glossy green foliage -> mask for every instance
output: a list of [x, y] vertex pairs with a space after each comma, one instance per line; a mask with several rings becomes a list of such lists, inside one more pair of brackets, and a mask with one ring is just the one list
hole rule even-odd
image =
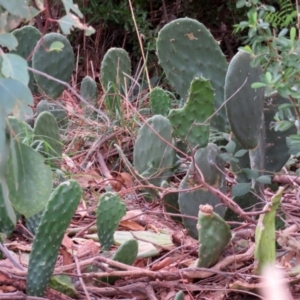
[[153, 117], [149, 118], [145, 124], [139, 129], [137, 138], [135, 142], [133, 156], [134, 166], [138, 173], [145, 178], [151, 183], [156, 186], [160, 186], [163, 181], [168, 179], [172, 174], [172, 169], [175, 159], [175, 152], [172, 146], [172, 127], [168, 119], [160, 115], [154, 115]]
[[125, 96], [130, 84], [131, 66], [130, 59], [128, 53], [124, 49], [120, 48], [110, 48], [104, 56], [103, 60], [101, 64], [101, 81], [105, 96], [104, 100], [106, 109], [114, 113], [120, 113], [120, 105], [122, 96]]
[[[33, 68], [44, 73], [64, 82], [69, 83], [74, 67], [74, 56], [73, 49], [70, 43], [67, 38], [62, 35], [58, 33], [49, 33], [44, 35], [42, 39], [39, 43], [36, 49], [32, 58], [32, 64]], [[35, 80], [39, 88], [49, 97], [54, 99], [60, 96], [66, 87], [60, 83], [59, 83], [39, 74], [34, 73]], [[58, 47], [56, 48], [52, 46], [56, 44], [62, 45], [61, 49]]]
[[184, 142], [191, 146], [195, 146], [206, 147], [209, 139], [210, 123], [209, 117], [214, 113], [214, 92], [209, 81], [201, 77], [199, 78], [195, 78], [191, 83], [188, 99], [183, 108], [171, 110], [168, 117], [174, 129], [174, 134], [178, 136]]
[[[157, 53], [159, 61], [165, 72], [167, 78], [182, 98], [186, 98], [192, 81], [196, 77], [202, 76], [210, 81], [215, 93], [214, 107], [217, 111], [224, 102], [224, 91], [225, 77], [227, 69], [227, 61], [218, 44], [207, 28], [202, 24], [195, 20], [188, 18], [183, 18], [172, 21], [163, 27], [160, 31], [157, 40]], [[229, 128], [224, 106], [212, 119], [211, 124], [214, 128], [222, 132], [228, 132]]]
[[[10, 53], [14, 53], [19, 55], [25, 59], [27, 60], [29, 68], [30, 67], [32, 66], [32, 56], [35, 48], [42, 35], [40, 31], [36, 28], [30, 25], [27, 25], [13, 31], [12, 33], [16, 38], [18, 41], [18, 45], [16, 49], [12, 51], [10, 51]], [[33, 73], [29, 72], [30, 76], [30, 80], [28, 85], [30, 89], [33, 93], [37, 93], [37, 88]]]
[[63, 183], [54, 190], [50, 197], [39, 224], [35, 238], [33, 242], [32, 249], [29, 259], [29, 263], [27, 277], [27, 295], [39, 297], [43, 297], [48, 283], [53, 272], [61, 243], [66, 230], [67, 229], [80, 201], [82, 192], [78, 182], [71, 180]]
[[[224, 169], [224, 161], [219, 158], [220, 150], [215, 144], [208, 144], [207, 147], [198, 149], [194, 157], [195, 163], [203, 175], [206, 183], [224, 193], [226, 192], [226, 185]], [[201, 205], [208, 204], [212, 206], [216, 212], [223, 217], [225, 213], [226, 208], [220, 204], [219, 198], [205, 188], [200, 188], [192, 191], [180, 192], [178, 201], [181, 214], [189, 216], [197, 217], [200, 204]], [[182, 189], [190, 189], [200, 185], [198, 178], [194, 175], [199, 172], [192, 162], [186, 175], [181, 182], [179, 188]], [[183, 223], [189, 234], [191, 236], [196, 239], [198, 238], [198, 232], [196, 227], [197, 221], [192, 219], [183, 217]]]
[[229, 225], [217, 214], [213, 210], [212, 206], [208, 205], [201, 205], [199, 211], [197, 227], [198, 228], [199, 246], [199, 255], [197, 267], [208, 268], [214, 265], [218, 260], [221, 254], [225, 248], [228, 244], [231, 238], [231, 233]]
[[53, 115], [49, 112], [44, 111], [37, 117], [34, 128], [34, 139], [37, 141], [43, 140], [43, 148], [42, 153], [45, 157], [50, 158], [60, 159], [62, 156], [62, 145], [60, 139], [59, 129], [56, 121]]
[[250, 86], [254, 83], [258, 81], [262, 72], [261, 68], [257, 67], [251, 67], [251, 58], [249, 54], [244, 52], [238, 52], [231, 61], [228, 68], [225, 85], [225, 98], [230, 100], [226, 102], [227, 113], [232, 132], [241, 145], [246, 149], [253, 149], [258, 145], [259, 133], [263, 120], [264, 92], [264, 88], [254, 89]]
[[267, 203], [265, 208], [268, 208], [268, 211], [264, 214], [260, 215], [257, 225], [255, 235], [255, 242], [256, 244], [254, 256], [256, 260], [256, 264], [255, 271], [258, 274], [262, 274], [263, 268], [269, 264], [274, 264], [276, 260], [276, 243], [275, 222], [276, 212], [280, 204], [284, 188], [280, 187], [276, 194], [272, 198], [270, 203]]
[[161, 88], [159, 87], [154, 87], [156, 88], [152, 89], [149, 96], [150, 96], [150, 101], [151, 109], [154, 114], [159, 114], [165, 116], [167, 116], [168, 113], [171, 108], [171, 100], [167, 92]]
[[126, 213], [126, 207], [118, 195], [114, 193], [107, 192], [101, 196], [97, 209], [96, 214], [96, 221], [97, 229], [99, 240], [101, 245], [104, 250], [108, 250], [114, 242], [114, 234], [118, 226], [121, 219]]

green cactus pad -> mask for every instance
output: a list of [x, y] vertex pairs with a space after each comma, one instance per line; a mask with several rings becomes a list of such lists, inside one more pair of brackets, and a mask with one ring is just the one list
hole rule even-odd
[[39, 226], [41, 218], [43, 214], [43, 209], [42, 211], [30, 217], [25, 220], [26, 228], [34, 235], [36, 234], [38, 226]]
[[[173, 148], [164, 141], [165, 140], [170, 144], [172, 144], [172, 127], [168, 119], [160, 115], [155, 115], [147, 120], [148, 125], [144, 124], [140, 129], [135, 143], [133, 156], [134, 166], [140, 175], [149, 180], [149, 182], [156, 186], [160, 186], [163, 181], [168, 179], [173, 174], [171, 170], [174, 164], [175, 158], [175, 152]], [[164, 139], [163, 141], [160, 137]]]
[[33, 129], [25, 122], [23, 122], [14, 117], [10, 116], [8, 118], [8, 122], [9, 128], [11, 131], [11, 136], [15, 139], [26, 144], [30, 144], [33, 138]]
[[178, 291], [180, 292], [176, 293], [174, 300], [184, 300], [184, 295], [183, 291]]
[[[227, 61], [218, 44], [207, 28], [202, 24], [195, 20], [188, 18], [182, 18], [173, 21], [164, 26], [159, 33], [157, 41], [157, 53], [159, 61], [165, 72], [167, 78], [174, 87], [181, 97], [186, 98], [192, 81], [196, 77], [202, 76], [210, 81], [215, 93], [214, 107], [217, 111], [224, 102], [224, 90], [225, 78], [227, 70]], [[229, 127], [224, 106], [211, 121], [211, 125], [218, 130], [222, 132], [228, 132]]]
[[[32, 26], [28, 25], [24, 26], [23, 26], [19, 29], [14, 30], [12, 33], [17, 39], [18, 41], [18, 45], [16, 49], [16, 50], [11, 51], [10, 53], [14, 53], [19, 55], [25, 59], [27, 60], [30, 56], [31, 54], [31, 58], [28, 61], [28, 66], [32, 68], [32, 57], [34, 49], [42, 36], [41, 32], [36, 28]], [[29, 71], [30, 78], [28, 86], [32, 92], [32, 93], [36, 93], [37, 92], [37, 88], [33, 73]]]
[[39, 102], [36, 107], [36, 111], [37, 115], [38, 115], [45, 111], [49, 111], [50, 109], [48, 103], [48, 101], [44, 99], [40, 101]]
[[51, 277], [56, 261], [61, 243], [65, 232], [68, 227], [80, 201], [82, 192], [78, 182], [71, 180], [63, 183], [55, 189], [51, 195], [43, 214], [32, 246], [32, 250], [30, 254], [27, 278], [27, 295], [39, 297], [43, 297], [48, 283]]
[[114, 243], [114, 233], [116, 230], [122, 217], [126, 214], [126, 207], [124, 203], [123, 203], [118, 195], [114, 193], [107, 192], [101, 196], [97, 209], [96, 213], [97, 217], [96, 222], [98, 235], [101, 245], [104, 250], [109, 250], [110, 246]]
[[171, 108], [171, 100], [167, 92], [163, 90], [163, 89], [159, 87], [154, 87], [156, 88], [152, 89], [149, 96], [150, 96], [150, 101], [151, 109], [154, 114], [159, 114], [165, 116], [166, 116]]
[[112, 258], [112, 260], [120, 262], [128, 265], [132, 265], [136, 259], [137, 258], [138, 250], [138, 243], [135, 239], [131, 239], [131, 240], [126, 241], [122, 244], [121, 245], [115, 253]]
[[209, 117], [214, 113], [214, 92], [209, 81], [201, 77], [202, 78], [195, 78], [191, 83], [188, 100], [187, 101], [182, 109], [172, 109], [168, 117], [174, 129], [174, 134], [178, 136], [182, 140], [186, 142], [191, 146], [199, 145], [201, 147], [206, 147], [209, 137], [209, 123], [210, 125]]
[[265, 119], [266, 141], [265, 167], [265, 171], [274, 173], [275, 172], [279, 172], [289, 159], [290, 158], [289, 149], [286, 142], [286, 138], [291, 135], [296, 133], [296, 127], [294, 126], [287, 130], [283, 131], [275, 131], [272, 127], [272, 123], [275, 122], [274, 118], [275, 114], [278, 110], [278, 106], [286, 103], [290, 103], [290, 100], [281, 96], [278, 94], [274, 94], [265, 99], [264, 117]]
[[[34, 53], [32, 60], [32, 64], [33, 68], [46, 74], [56, 78], [67, 83], [70, 81], [71, 77], [74, 67], [74, 56], [73, 49], [70, 43], [67, 38], [62, 35], [58, 33], [47, 33], [42, 39]], [[55, 81], [48, 79], [41, 75], [34, 73], [35, 80], [39, 88], [49, 97], [54, 99], [60, 96], [65, 89], [65, 86]], [[59, 50], [55, 49], [51, 49], [51, 45], [55, 42], [63, 43], [63, 48]]]
[[[15, 228], [16, 224], [12, 221], [8, 214], [5, 201], [3, 195], [1, 184], [0, 185], [0, 236], [2, 232], [3, 233], [4, 233], [8, 236], [12, 233]], [[13, 212], [12, 206], [11, 208], [11, 212]], [[0, 251], [2, 254], [1, 250]]]
[[37, 118], [35, 123], [34, 132], [34, 140], [44, 140], [44, 145], [43, 154], [45, 157], [58, 159], [62, 157], [62, 145], [60, 141], [60, 137], [59, 130], [57, 123], [53, 115], [49, 112], [42, 112]]
[[106, 93], [105, 98], [105, 107], [111, 112], [120, 112], [120, 106], [121, 96], [124, 96], [130, 84], [131, 62], [128, 53], [124, 49], [120, 48], [110, 48], [104, 56], [103, 60], [101, 64], [101, 81], [104, 92]]
[[214, 265], [218, 260], [221, 254], [231, 239], [231, 233], [230, 228], [226, 222], [217, 214], [213, 212], [212, 206], [208, 205], [200, 205], [198, 220], [198, 226], [199, 248], [199, 255], [197, 267], [208, 268]]
[[92, 105], [96, 105], [98, 96], [98, 91], [96, 82], [89, 76], [85, 76], [87, 77], [84, 77], [81, 83], [80, 92], [81, 96], [86, 100]]
[[265, 209], [268, 208], [268, 211], [264, 214], [260, 215], [257, 225], [255, 235], [255, 250], [254, 257], [256, 261], [255, 273], [260, 274], [265, 266], [269, 264], [274, 264], [276, 261], [276, 243], [275, 222], [276, 212], [280, 205], [282, 194], [283, 196], [284, 187], [280, 187], [276, 194], [271, 198], [271, 203], [267, 203]]
[[258, 145], [259, 133], [263, 120], [264, 92], [264, 88], [254, 89], [250, 86], [255, 82], [259, 81], [262, 70], [258, 67], [251, 67], [251, 57], [248, 53], [242, 52], [238, 52], [233, 58], [230, 63], [226, 77], [225, 88], [225, 99], [230, 99], [226, 104], [227, 113], [231, 129], [236, 138], [245, 149], [253, 149]]
[[[204, 177], [206, 183], [215, 188], [219, 189], [222, 193], [226, 193], [226, 182], [224, 172], [224, 162], [219, 158], [220, 150], [215, 144], [208, 144], [206, 148], [201, 148], [195, 153], [194, 160]], [[215, 211], [223, 217], [225, 213], [226, 208], [220, 204], [219, 198], [204, 188], [201, 188], [196, 190], [185, 192], [180, 192], [178, 201], [181, 214], [189, 216], [197, 217], [198, 213], [199, 205], [204, 204], [208, 204], [214, 207]], [[189, 189], [199, 185], [200, 184], [194, 174], [197, 172], [192, 162], [186, 175], [180, 183], [180, 189]], [[197, 221], [192, 219], [183, 217], [183, 223], [189, 234], [191, 236], [196, 239], [198, 238], [198, 234], [196, 226]]]

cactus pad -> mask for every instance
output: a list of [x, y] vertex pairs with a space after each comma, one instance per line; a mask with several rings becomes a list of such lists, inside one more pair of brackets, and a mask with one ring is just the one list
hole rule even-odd
[[27, 294], [31, 296], [43, 297], [49, 280], [53, 272], [61, 243], [66, 230], [67, 229], [80, 201], [82, 192], [78, 182], [71, 180], [63, 183], [54, 190], [50, 197], [43, 214], [32, 246], [32, 250], [30, 254], [27, 278]]
[[[171, 144], [172, 142], [172, 128], [168, 119], [160, 115], [155, 115], [147, 120], [148, 125], [144, 124], [140, 129], [134, 146], [134, 151], [133, 155], [134, 165], [139, 174], [148, 179], [150, 183], [156, 186], [160, 186], [163, 181], [168, 179], [172, 173], [171, 169], [173, 166], [175, 158], [175, 152], [173, 148], [164, 141], [165, 140]], [[164, 139], [163, 141], [160, 136]]]
[[33, 138], [36, 140], [43, 140], [44, 144], [43, 155], [50, 158], [61, 158], [62, 154], [62, 145], [60, 141], [59, 129], [56, 121], [53, 115], [49, 112], [42, 112], [38, 117], [35, 123], [34, 132], [35, 137]]
[[[224, 172], [224, 162], [218, 156], [221, 152], [215, 144], [208, 144], [206, 148], [201, 148], [195, 153], [194, 160], [204, 177], [206, 183], [218, 189], [222, 192], [226, 192], [226, 184]], [[196, 190], [185, 192], [180, 192], [178, 201], [181, 214], [189, 216], [197, 217], [199, 205], [206, 204], [213, 206], [217, 213], [224, 217], [226, 208], [220, 204], [219, 198], [204, 188], [200, 188]], [[200, 184], [196, 177], [194, 175], [197, 171], [192, 162], [186, 175], [180, 183], [180, 189], [190, 189]], [[189, 234], [191, 236], [196, 239], [198, 238], [198, 234], [196, 226], [197, 221], [192, 219], [183, 217], [183, 223]]]
[[209, 117], [214, 113], [214, 93], [209, 81], [203, 78], [195, 78], [192, 82], [190, 87], [189, 96], [187, 101], [182, 109], [172, 109], [168, 117], [174, 129], [174, 134], [178, 136], [182, 141], [186, 141], [191, 146], [199, 145], [201, 147], [206, 147], [209, 137]]
[[[164, 26], [159, 33], [157, 41], [157, 53], [159, 61], [165, 72], [167, 78], [182, 98], [186, 98], [192, 81], [196, 77], [202, 76], [210, 81], [215, 93], [214, 107], [216, 111], [224, 102], [224, 90], [225, 78], [227, 70], [227, 62], [218, 44], [204, 25], [195, 20], [188, 18], [181, 18], [173, 21]], [[224, 106], [215, 117], [211, 121], [212, 126], [222, 132], [227, 132], [229, 128]]]
[[[35, 47], [42, 36], [41, 32], [36, 28], [32, 26], [28, 25], [24, 26], [22, 26], [22, 27], [13, 31], [12, 34], [16, 37], [18, 41], [18, 45], [16, 49], [16, 50], [10, 52], [10, 53], [14, 53], [19, 55], [25, 59], [27, 60], [30, 56], [31, 54], [31, 58], [28, 61], [28, 66], [31, 67], [32, 65], [32, 55]], [[33, 73], [29, 71], [30, 78], [28, 86], [32, 92], [32, 93], [36, 93], [37, 92], [37, 88]]]
[[262, 73], [260, 67], [251, 67], [251, 57], [248, 53], [242, 52], [238, 52], [233, 58], [230, 63], [226, 77], [225, 88], [225, 98], [230, 100], [226, 102], [227, 113], [232, 132], [241, 145], [247, 149], [253, 149], [258, 145], [259, 133], [263, 120], [262, 116], [264, 103], [264, 89], [254, 89], [251, 87], [252, 83], [259, 81]]
[[121, 219], [126, 213], [126, 209], [125, 205], [121, 200], [117, 194], [108, 192], [102, 195], [99, 202], [96, 213], [97, 217], [96, 222], [99, 240], [103, 249], [108, 251], [114, 240], [114, 233], [118, 226]]
[[[97, 105], [98, 95], [98, 90], [96, 82], [89, 76], [85, 76], [87, 77], [84, 77], [81, 83], [80, 92], [81, 96], [93, 106], [95, 107]], [[94, 113], [94, 111], [88, 107], [85, 107], [83, 103], [83, 108], [85, 116], [87, 116], [87, 117]]]
[[198, 267], [207, 268], [213, 266], [218, 260], [221, 254], [225, 248], [228, 244], [231, 238], [231, 233], [230, 228], [226, 222], [217, 214], [213, 212], [212, 206], [208, 205], [200, 205], [198, 220], [198, 224], [199, 250]]
[[[74, 67], [74, 56], [73, 49], [70, 43], [67, 38], [62, 35], [58, 33], [47, 33], [42, 39], [34, 53], [32, 60], [32, 64], [33, 68], [46, 74], [56, 78], [67, 83], [70, 81], [71, 77]], [[52, 98], [56, 98], [60, 96], [64, 90], [65, 86], [59, 83], [49, 79], [41, 75], [35, 73], [34, 76], [38, 86], [48, 97]], [[55, 49], [51, 50], [51, 45], [55, 42], [59, 42], [63, 44], [63, 48], [59, 50]]]
[[125, 95], [130, 83], [129, 77], [131, 73], [131, 64], [130, 59], [128, 53], [124, 49], [120, 48], [110, 48], [104, 56], [103, 60], [101, 64], [101, 81], [103, 89], [106, 93], [105, 98], [105, 105], [108, 110], [112, 112], [120, 111], [120, 105], [121, 97]]
[[163, 90], [163, 89], [159, 87], [155, 87], [155, 88], [151, 90], [150, 95], [150, 101], [151, 109], [154, 114], [159, 114], [165, 116], [166, 116], [171, 108], [171, 100], [167, 92]]

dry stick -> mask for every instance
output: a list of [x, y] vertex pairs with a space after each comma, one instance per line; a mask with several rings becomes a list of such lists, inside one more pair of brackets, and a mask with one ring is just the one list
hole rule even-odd
[[28, 296], [25, 294], [19, 291], [11, 293], [6, 293], [0, 294], [0, 299], [3, 300], [50, 300], [47, 298], [38, 297], [32, 296]]
[[135, 17], [133, 9], [131, 0], [128, 0], [132, 17], [137, 35], [137, 36], [139, 43], [140, 48], [144, 63], [146, 76], [147, 78], [149, 89], [151, 92], [151, 84], [149, 75], [148, 70], [146, 66], [146, 59], [145, 55], [141, 38], [139, 32]]
[[86, 298], [87, 300], [91, 300], [91, 299], [88, 292], [85, 284], [82, 277], [81, 276], [81, 272], [78, 259], [76, 255], [73, 256], [76, 266], [77, 274], [80, 276], [79, 279], [81, 285], [83, 289], [86, 296]]
[[[195, 174], [200, 183], [212, 193], [218, 197], [223, 203], [226, 207], [228, 207], [238, 215], [251, 223], [256, 224], [257, 222], [250, 217], [249, 216], [249, 215], [253, 215], [253, 213], [250, 214], [243, 211], [237, 203], [236, 203], [226, 195], [221, 192], [213, 187], [206, 183], [203, 175], [197, 164], [193, 163], [196, 170]], [[257, 212], [260, 214], [263, 212]]]
[[23, 271], [24, 270], [25, 270], [13, 257], [9, 252], [7, 248], [0, 242], [0, 249], [5, 256], [9, 259], [14, 266]]
[[72, 93], [82, 102], [88, 107], [98, 113], [100, 117], [106, 121], [108, 128], [110, 125], [110, 121], [107, 115], [103, 112], [97, 109], [86, 101], [82, 96], [75, 91], [69, 84], [54, 77], [49, 75], [30, 67], [28, 67], [28, 70], [32, 72], [40, 75], [45, 77], [50, 80], [54, 81], [63, 85]]

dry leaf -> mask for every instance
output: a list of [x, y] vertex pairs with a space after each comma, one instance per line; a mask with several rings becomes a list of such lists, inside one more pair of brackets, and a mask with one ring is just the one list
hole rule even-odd
[[94, 170], [92, 170], [88, 172], [83, 174], [79, 174], [73, 175], [73, 178], [76, 179], [80, 186], [84, 189], [90, 187], [98, 187], [100, 182], [103, 182], [103, 178]]
[[62, 256], [63, 262], [64, 267], [65, 265], [69, 265], [73, 263], [74, 262], [72, 256], [72, 254], [67, 250], [63, 248], [60, 249], [60, 255]]
[[121, 175], [120, 176], [122, 179], [123, 183], [126, 188], [128, 188], [132, 187], [132, 181], [133, 183], [132, 177], [129, 173], [123, 172], [119, 174]]
[[132, 231], [143, 231], [145, 230], [143, 226], [140, 225], [133, 221], [129, 220], [125, 220], [120, 222], [120, 225], [126, 228], [131, 230]]
[[77, 255], [80, 259], [80, 257], [88, 256], [92, 254], [93, 255], [97, 255], [99, 251], [100, 247], [100, 245], [96, 243], [92, 240], [86, 240], [84, 244], [83, 242], [82, 246], [81, 244], [77, 251]]
[[62, 241], [62, 244], [67, 250], [72, 249], [73, 249], [73, 241], [69, 238], [67, 234], [65, 234]]
[[176, 258], [172, 257], [168, 257], [159, 262], [153, 265], [151, 268], [152, 271], [157, 271], [169, 266], [176, 261]]

